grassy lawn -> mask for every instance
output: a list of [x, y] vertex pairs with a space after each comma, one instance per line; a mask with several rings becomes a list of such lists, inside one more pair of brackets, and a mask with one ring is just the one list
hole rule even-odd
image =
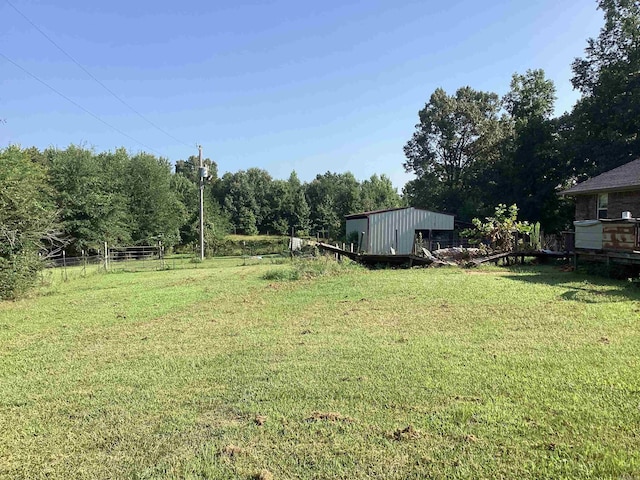
[[32, 298], [0, 305], [0, 478], [275, 478], [624, 478], [640, 478], [640, 297], [637, 286], [540, 267], [479, 269], [349, 270], [341, 275], [287, 282], [262, 279], [265, 273], [290, 267], [266, 262], [243, 266], [236, 260], [208, 260], [196, 269], [95, 275], [54, 283]]

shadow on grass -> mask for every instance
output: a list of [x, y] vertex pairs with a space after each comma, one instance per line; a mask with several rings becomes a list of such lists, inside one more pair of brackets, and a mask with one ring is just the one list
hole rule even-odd
[[517, 275], [509, 276], [510, 280], [534, 284], [550, 286], [567, 289], [559, 297], [565, 300], [587, 303], [606, 303], [626, 301], [640, 301], [640, 287], [638, 283], [621, 280], [615, 280], [599, 276], [562, 270], [558, 267], [520, 266], [504, 267]]

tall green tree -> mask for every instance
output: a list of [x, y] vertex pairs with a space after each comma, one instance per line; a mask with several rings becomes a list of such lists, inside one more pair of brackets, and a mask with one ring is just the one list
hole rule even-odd
[[282, 180], [275, 180], [271, 183], [269, 195], [269, 202], [271, 210], [268, 224], [272, 231], [281, 234], [290, 234], [291, 231], [307, 233], [309, 229], [309, 216], [310, 210], [305, 197], [304, 188], [294, 170], [286, 181]]
[[176, 245], [180, 238], [179, 230], [184, 213], [182, 204], [170, 187], [171, 181], [171, 166], [168, 160], [144, 153], [139, 153], [131, 158], [126, 174], [126, 185], [130, 202], [131, 222], [131, 233], [132, 241], [136, 244], [154, 244], [158, 241], [162, 241], [165, 245], [170, 246]]
[[127, 243], [130, 239], [127, 198], [122, 181], [128, 162], [128, 154], [122, 149], [115, 152], [96, 155], [92, 150], [79, 146], [72, 145], [63, 150], [52, 148], [45, 151], [49, 166], [50, 181], [55, 191], [56, 202], [59, 210], [62, 227], [70, 242], [67, 248], [71, 254], [79, 254], [81, 250], [98, 249], [105, 240], [111, 243]]
[[402, 205], [402, 200], [393, 185], [390, 178], [384, 174], [380, 175], [374, 174], [368, 179], [363, 181], [361, 185], [361, 202], [363, 210], [368, 211], [398, 207]]
[[127, 186], [125, 173], [129, 168], [131, 158], [125, 148], [119, 148], [113, 151], [99, 153], [96, 159], [100, 173], [100, 187], [104, 195], [99, 214], [103, 217], [97, 235], [110, 244], [127, 245], [131, 242], [130, 201], [127, 192]]
[[552, 118], [555, 100], [555, 87], [552, 81], [546, 78], [543, 70], [529, 70], [524, 74], [513, 74], [510, 91], [505, 95], [503, 102], [507, 115], [509, 129], [501, 150], [501, 157], [496, 166], [496, 171], [491, 173], [492, 179], [486, 182], [491, 198], [486, 200], [496, 204], [517, 204], [520, 208], [521, 216], [529, 221], [541, 222], [546, 231], [562, 229], [568, 220], [567, 215], [566, 201], [558, 197], [556, 190], [568, 174], [568, 160], [562, 152], [558, 122]]
[[321, 230], [328, 231], [330, 237], [335, 239], [344, 238], [345, 234], [345, 215], [362, 211], [361, 192], [361, 185], [351, 172], [341, 173], [326, 172], [325, 174], [317, 175], [315, 179], [306, 185], [306, 196], [310, 209], [311, 227], [316, 232]]
[[499, 116], [501, 105], [500, 98], [494, 93], [477, 91], [469, 87], [462, 87], [452, 97], [439, 87], [431, 96], [429, 101], [419, 113], [420, 122], [416, 126], [416, 130], [404, 149], [406, 160], [404, 166], [407, 172], [413, 172], [417, 178], [405, 189], [411, 203], [428, 198], [432, 200], [429, 205], [416, 204], [416, 206], [426, 206], [468, 217], [475, 213], [478, 197], [477, 192], [473, 188], [475, 177], [494, 162], [498, 154], [498, 147], [503, 137], [503, 131]]
[[286, 209], [286, 213], [289, 228], [308, 234], [310, 227], [310, 208], [306, 199], [304, 186], [300, 181], [295, 171], [293, 171], [288, 178], [287, 183], [286, 200], [284, 206]]
[[253, 188], [245, 171], [240, 171], [233, 173], [225, 173], [222, 178], [217, 189], [217, 193], [222, 204], [225, 212], [228, 216], [234, 232], [249, 235], [254, 235], [258, 233], [258, 227], [256, 221], [256, 213], [259, 209], [257, 202], [254, 196]]
[[34, 282], [37, 272], [42, 266], [38, 256], [39, 251], [46, 247], [50, 248], [55, 234], [55, 208], [46, 179], [46, 171], [42, 166], [30, 159], [30, 154], [15, 146], [0, 150], [0, 298], [11, 298], [23, 292]]
[[270, 175], [264, 170], [256, 168], [251, 168], [245, 171], [241, 170], [234, 173], [225, 173], [215, 188], [215, 195], [222, 206], [236, 232], [251, 235], [273, 231], [272, 221], [274, 217], [273, 212], [273, 197], [271, 193], [273, 181]]
[[573, 127], [570, 132], [570, 144], [574, 159], [575, 174], [579, 177], [598, 174], [634, 159], [640, 157], [640, 69], [640, 3], [636, 0], [598, 0], [598, 8], [603, 11], [605, 22], [598, 37], [588, 39], [584, 57], [576, 59], [573, 63], [573, 86], [583, 94], [572, 112]]

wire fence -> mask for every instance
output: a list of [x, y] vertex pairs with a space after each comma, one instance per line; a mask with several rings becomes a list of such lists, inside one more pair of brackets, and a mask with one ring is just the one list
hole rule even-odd
[[50, 269], [59, 269], [65, 279], [71, 273], [82, 276], [93, 273], [106, 272], [135, 272], [164, 270], [188, 268], [196, 268], [201, 261], [193, 254], [177, 254], [165, 255], [164, 248], [161, 244], [155, 245], [127, 246], [109, 246], [105, 243], [103, 248], [98, 252], [91, 252], [81, 251], [80, 255], [68, 256], [64, 250], [58, 255], [46, 258], [45, 266]]

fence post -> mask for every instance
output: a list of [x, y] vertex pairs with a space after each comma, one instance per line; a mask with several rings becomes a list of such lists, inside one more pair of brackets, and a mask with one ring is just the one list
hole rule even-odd
[[110, 271], [109, 270], [108, 253], [108, 248], [106, 240], [104, 243], [104, 267], [106, 272]]
[[64, 277], [64, 281], [67, 281], [68, 279], [67, 271], [66, 266], [66, 252], [63, 248], [62, 254], [63, 258], [63, 267]]
[[294, 254], [294, 227], [291, 227], [290, 245], [290, 257], [293, 258]]

